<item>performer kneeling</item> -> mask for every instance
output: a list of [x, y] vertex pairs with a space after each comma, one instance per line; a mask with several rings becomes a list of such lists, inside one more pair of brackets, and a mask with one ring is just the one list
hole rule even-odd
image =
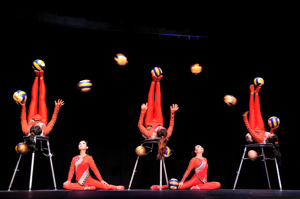
[[[182, 179], [179, 184], [179, 188], [177, 189], [187, 189], [189, 188], [193, 190], [199, 189], [206, 190], [211, 190], [220, 188], [221, 184], [218, 182], [207, 182], [207, 172], [208, 166], [207, 159], [202, 156], [202, 155], [204, 151], [203, 147], [199, 145], [195, 145], [195, 150], [196, 156], [190, 160], [188, 167]], [[195, 173], [189, 181], [184, 182], [185, 180], [188, 176], [193, 168], [195, 169]], [[151, 190], [159, 189], [159, 185], [155, 185], [151, 186]], [[163, 189], [167, 188], [167, 185], [163, 185], [162, 188]]]
[[[124, 190], [124, 186], [117, 186], [108, 184], [107, 182], [103, 180], [98, 169], [97, 168], [92, 156], [88, 155], [87, 150], [88, 150], [87, 141], [84, 140], [80, 141], [80, 142], [78, 147], [80, 151], [80, 155], [74, 157], [72, 160], [69, 172], [68, 179], [63, 185], [63, 188], [73, 190], [90, 190], [101, 189], [110, 190], [108, 189], [117, 190]], [[90, 167], [94, 173], [98, 179], [98, 180], [93, 179], [90, 175], [89, 170]], [[76, 179], [77, 183], [71, 183], [71, 181], [73, 177], [74, 171], [76, 171]]]

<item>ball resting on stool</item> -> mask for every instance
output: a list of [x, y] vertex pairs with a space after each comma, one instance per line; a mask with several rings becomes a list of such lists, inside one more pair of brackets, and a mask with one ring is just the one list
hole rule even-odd
[[16, 152], [23, 155], [24, 153], [25, 155], [28, 151], [28, 148], [26, 143], [20, 143], [16, 145], [15, 148]]
[[138, 156], [144, 156], [146, 154], [146, 150], [143, 146], [140, 146], [136, 147], [135, 151]]
[[252, 161], [256, 160], [258, 155], [256, 151], [254, 150], [250, 150], [248, 153], [248, 158], [252, 160]]

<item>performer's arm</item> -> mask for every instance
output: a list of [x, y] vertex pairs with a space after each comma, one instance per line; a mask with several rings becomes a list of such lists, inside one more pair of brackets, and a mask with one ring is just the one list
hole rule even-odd
[[73, 158], [71, 162], [70, 168], [69, 169], [68, 180], [66, 180], [71, 182], [72, 179], [74, 174], [75, 168], [75, 158]]
[[248, 131], [254, 140], [258, 143], [262, 143], [263, 141], [260, 139], [259, 139], [257, 135], [250, 127], [247, 116], [248, 115], [248, 111], [246, 112], [242, 115], [243, 117], [244, 122]]
[[174, 105], [170, 106], [171, 113], [170, 117], [170, 121], [168, 131], [167, 129], [168, 134], [167, 135], [167, 139], [169, 139], [169, 138], [172, 134], [172, 133], [174, 126], [174, 119], [175, 113], [179, 108], [177, 104], [172, 104]]
[[174, 126], [174, 120], [175, 112], [171, 112], [170, 119], [169, 127], [167, 131], [167, 139], [169, 139], [172, 134], [172, 133]]
[[57, 119], [57, 117], [59, 110], [62, 105], [64, 105], [64, 102], [62, 100], [58, 100], [58, 102], [55, 102], [55, 104], [54, 113], [53, 113], [51, 121], [49, 122], [44, 130], [44, 136], [48, 135], [52, 130]]
[[95, 175], [101, 183], [103, 180], [101, 175], [95, 163], [93, 158], [90, 156], [89, 155], [88, 163], [90, 164], [90, 168], [91, 168]]
[[143, 125], [143, 122], [145, 114], [147, 110], [143, 109], [142, 108], [140, 115], [138, 123], [138, 127], [143, 136], [148, 137], [146, 138], [151, 138], [152, 135], [151, 134]]
[[194, 167], [194, 163], [195, 165], [194, 161], [195, 162], [193, 157], [190, 161], [187, 169], [183, 176], [182, 180], [179, 182], [184, 182], [186, 178], [187, 178], [191, 171]]
[[26, 109], [25, 102], [24, 104], [20, 104], [22, 108], [21, 113], [21, 125], [23, 133], [27, 136], [29, 135], [29, 130], [30, 126], [29, 128], [26, 117]]

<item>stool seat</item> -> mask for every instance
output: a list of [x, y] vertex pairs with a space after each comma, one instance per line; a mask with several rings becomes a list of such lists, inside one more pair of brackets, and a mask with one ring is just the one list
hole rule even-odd
[[277, 158], [276, 157], [271, 159], [272, 158], [266, 158], [264, 151], [264, 148], [274, 148], [274, 145], [271, 143], [253, 143], [251, 144], [246, 144], [244, 148], [244, 152], [240, 163], [239, 170], [238, 170], [234, 185], [233, 189], [234, 191], [238, 180], [238, 179], [241, 169], [243, 162], [243, 160], [246, 160], [250, 158], [245, 157], [247, 149], [250, 148], [260, 148], [261, 150], [261, 155], [259, 155], [263, 157], [264, 167], [265, 165], [266, 174], [268, 182], [269, 188], [271, 191], [271, 188], [268, 171], [267, 167], [266, 160], [274, 160], [275, 162], [275, 166], [276, 168], [279, 185], [280, 190], [282, 190], [282, 188], [280, 176], [277, 162]]
[[[160, 140], [160, 138], [156, 138], [154, 139], [146, 139], [140, 142], [142, 145], [145, 144], [150, 143], [148, 144], [153, 144], [154, 142], [154, 144], [159, 142]], [[167, 140], [168, 142], [168, 139]]]
[[251, 144], [248, 144], [244, 146], [248, 148], [249, 147], [256, 147], [267, 148], [271, 148], [275, 146], [271, 143], [264, 143], [266, 144], [260, 143], [255, 143]]
[[[35, 135], [34, 138], [35, 136], [36, 140], [49, 140], [49, 138], [50, 137], [46, 136]], [[24, 141], [25, 140], [27, 140], [31, 137], [29, 136], [23, 136]]]

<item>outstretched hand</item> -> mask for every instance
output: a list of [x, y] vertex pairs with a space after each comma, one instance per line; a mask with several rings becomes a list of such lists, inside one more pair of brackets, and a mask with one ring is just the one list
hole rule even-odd
[[142, 110], [147, 110], [147, 107], [148, 103], [144, 104], [142, 104], [141, 107]]
[[57, 101], [55, 101], [55, 105], [63, 106], [64, 105], [64, 101], [60, 99]]
[[171, 112], [174, 112], [178, 110], [179, 108], [177, 104], [172, 104], [174, 105], [170, 106]]

